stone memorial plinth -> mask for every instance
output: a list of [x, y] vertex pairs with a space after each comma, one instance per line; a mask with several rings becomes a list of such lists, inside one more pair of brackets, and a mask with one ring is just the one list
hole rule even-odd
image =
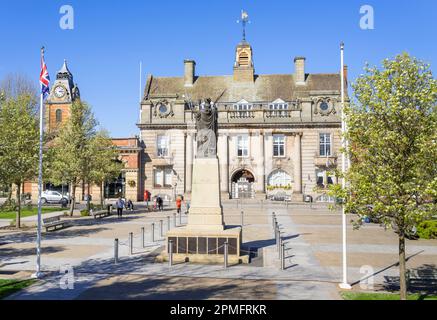
[[192, 189], [191, 204], [188, 217], [188, 224], [183, 227], [175, 228], [167, 232], [166, 237], [166, 249], [161, 255], [157, 257], [157, 261], [168, 261], [169, 245], [171, 240], [173, 247], [173, 261], [177, 263], [185, 261], [201, 263], [223, 263], [224, 259], [224, 243], [228, 242], [228, 261], [230, 264], [249, 263], [249, 256], [240, 256], [241, 244], [241, 227], [225, 226], [223, 216], [223, 211], [220, 196], [219, 165], [218, 159], [216, 158], [195, 158], [193, 166]]

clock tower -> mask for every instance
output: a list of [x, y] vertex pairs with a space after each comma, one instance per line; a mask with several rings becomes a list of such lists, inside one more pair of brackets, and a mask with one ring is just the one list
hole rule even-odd
[[65, 123], [70, 116], [71, 106], [75, 100], [80, 98], [80, 93], [76, 83], [75, 85], [74, 83], [72, 74], [68, 68], [66, 60], [65, 59], [63, 65], [56, 75], [56, 79], [51, 89], [49, 97], [46, 101], [45, 122], [45, 129], [47, 133], [55, 133], [63, 123]]

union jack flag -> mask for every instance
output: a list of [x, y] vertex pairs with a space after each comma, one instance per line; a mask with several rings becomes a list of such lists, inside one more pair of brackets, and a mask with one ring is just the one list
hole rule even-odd
[[41, 52], [41, 69], [40, 78], [41, 90], [41, 94], [45, 97], [49, 92], [50, 91], [49, 86], [50, 79], [46, 64], [45, 65], [44, 56], [44, 47]]

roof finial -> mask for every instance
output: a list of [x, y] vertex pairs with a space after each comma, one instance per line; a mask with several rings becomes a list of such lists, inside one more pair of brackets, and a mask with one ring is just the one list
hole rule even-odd
[[247, 41], [246, 40], [246, 24], [249, 23], [250, 23], [248, 13], [246, 11], [242, 10], [241, 11], [241, 20], [237, 20], [237, 23], [242, 23], [243, 32], [242, 37], [243, 42]]

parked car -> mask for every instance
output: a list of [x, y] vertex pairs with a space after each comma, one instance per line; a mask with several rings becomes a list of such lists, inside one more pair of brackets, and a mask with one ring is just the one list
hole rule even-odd
[[41, 201], [43, 204], [48, 203], [62, 203], [63, 201], [63, 199], [69, 200], [67, 196], [63, 195], [60, 193], [56, 191], [53, 191], [47, 190], [42, 192]]

